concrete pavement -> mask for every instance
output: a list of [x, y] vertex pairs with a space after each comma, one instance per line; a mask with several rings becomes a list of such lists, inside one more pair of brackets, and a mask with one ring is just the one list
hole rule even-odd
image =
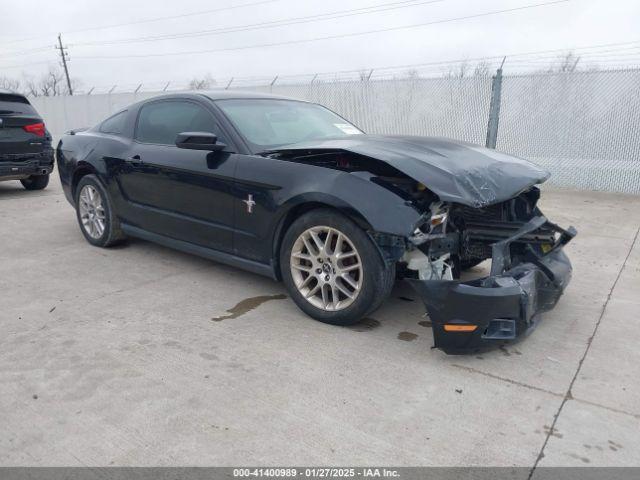
[[389, 300], [363, 324], [350, 328], [332, 327], [306, 318], [287, 297], [283, 285], [255, 275], [138, 240], [110, 250], [92, 247], [82, 238], [72, 209], [63, 196], [56, 177], [44, 192], [25, 192], [17, 181], [0, 183], [0, 466], [217, 465], [360, 465], [603, 466], [640, 465], [640, 398], [638, 333], [640, 306], [640, 197], [588, 192], [545, 191], [541, 208], [560, 225], [575, 225], [580, 235], [566, 248], [574, 265], [574, 278], [565, 296], [531, 336], [519, 344], [481, 355], [449, 356], [431, 348], [432, 336], [423, 307], [409, 287], [398, 283]]

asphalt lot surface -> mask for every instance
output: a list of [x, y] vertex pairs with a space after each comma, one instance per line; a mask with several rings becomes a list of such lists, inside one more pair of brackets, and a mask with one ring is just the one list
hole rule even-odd
[[45, 192], [26, 192], [18, 182], [0, 182], [0, 466], [217, 465], [392, 465], [607, 466], [640, 465], [640, 352], [638, 334], [640, 323], [640, 197], [588, 192], [545, 191], [541, 205], [547, 216], [563, 226], [574, 225], [580, 234], [567, 248], [574, 266], [574, 277], [564, 297], [532, 335], [518, 344], [480, 355], [448, 356], [432, 348], [432, 334], [422, 306], [409, 286], [397, 284], [390, 299], [364, 323], [352, 328], [332, 327], [306, 318], [286, 296], [282, 285], [262, 277], [142, 241], [106, 250], [90, 246], [81, 235], [72, 209], [64, 197], [55, 176]]

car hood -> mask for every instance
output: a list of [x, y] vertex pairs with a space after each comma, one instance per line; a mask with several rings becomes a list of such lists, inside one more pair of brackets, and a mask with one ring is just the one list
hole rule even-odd
[[548, 179], [549, 172], [525, 160], [472, 144], [443, 138], [407, 136], [363, 135], [309, 141], [285, 146], [264, 153], [294, 153], [298, 151], [346, 151], [372, 158], [384, 162], [424, 185], [439, 196], [441, 200], [470, 206], [478, 208], [510, 199], [527, 189]]

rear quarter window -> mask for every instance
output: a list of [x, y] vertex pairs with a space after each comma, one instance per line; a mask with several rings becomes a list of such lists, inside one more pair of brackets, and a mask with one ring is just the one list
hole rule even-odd
[[0, 113], [9, 114], [29, 114], [38, 115], [35, 110], [24, 96], [16, 94], [8, 94], [0, 93]]
[[122, 134], [124, 130], [128, 112], [125, 110], [114, 115], [103, 121], [100, 126], [99, 131], [103, 133], [114, 134]]

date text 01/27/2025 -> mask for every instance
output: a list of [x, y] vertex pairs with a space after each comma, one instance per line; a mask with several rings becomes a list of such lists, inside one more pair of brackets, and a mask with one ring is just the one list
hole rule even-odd
[[399, 478], [400, 474], [397, 469], [379, 468], [315, 468], [239, 468], [233, 469], [233, 478], [249, 477], [280, 478], [358, 478]]

